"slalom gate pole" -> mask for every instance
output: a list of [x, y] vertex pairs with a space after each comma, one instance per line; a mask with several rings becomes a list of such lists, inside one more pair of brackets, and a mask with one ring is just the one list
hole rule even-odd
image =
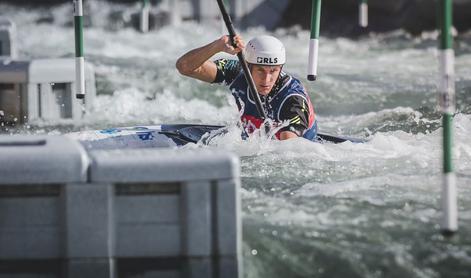
[[453, 41], [451, 32], [452, 24], [452, 0], [440, 0], [438, 6], [439, 10], [440, 34], [439, 67], [439, 100], [441, 112], [443, 113], [443, 181], [441, 199], [443, 214], [441, 229], [442, 234], [449, 237], [458, 231], [458, 219], [457, 198], [456, 179], [453, 167], [452, 159], [453, 141], [453, 115], [455, 112], [455, 97], [454, 64], [454, 58]]
[[361, 1], [359, 7], [359, 25], [362, 27], [366, 28], [368, 25], [368, 1], [366, 0], [359, 0]]
[[318, 55], [319, 51], [319, 38], [320, 28], [321, 6], [321, 0], [312, 0], [311, 28], [310, 42], [309, 47], [308, 70], [307, 79], [310, 81], [315, 81], [317, 78]]
[[[243, 52], [238, 52], [237, 56], [242, 67], [247, 82], [249, 86], [252, 97], [255, 101], [257, 109], [259, 115], [263, 120], [267, 119], [266, 113], [262, 106], [260, 97], [258, 93], [246, 61]], [[219, 7], [230, 36], [232, 39], [236, 35], [230, 16], [229, 16], [222, 0], [217, 0]], [[235, 45], [234, 40], [232, 45], [236, 46]], [[264, 127], [267, 128], [267, 126]]]
[[167, 0], [169, 3], [169, 8], [171, 12], [171, 22], [172, 26], [177, 26], [181, 23], [181, 19], [180, 10], [181, 10], [180, 5], [180, 0]]
[[150, 8], [150, 4], [149, 0], [142, 0], [142, 4], [140, 16], [140, 31], [143, 33], [145, 33], [149, 31], [149, 18]]
[[85, 95], [85, 72], [84, 68], [85, 64], [84, 56], [83, 43], [83, 7], [82, 0], [73, 0], [74, 8], [74, 16], [75, 38], [75, 57], [76, 87], [76, 98], [80, 99], [84, 99]]

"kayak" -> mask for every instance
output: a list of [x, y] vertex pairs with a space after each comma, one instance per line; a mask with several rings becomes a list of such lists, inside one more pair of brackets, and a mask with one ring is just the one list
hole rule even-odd
[[[111, 149], [134, 148], [155, 148], [176, 147], [185, 145], [189, 143], [196, 143], [209, 144], [212, 139], [227, 132], [227, 128], [223, 126], [213, 125], [189, 124], [162, 124], [164, 125], [143, 126], [121, 127], [98, 130], [84, 131], [69, 133], [67, 136], [77, 140], [87, 149]], [[345, 142], [360, 143], [367, 142], [363, 139], [319, 133], [315, 142], [322, 143], [341, 143]]]

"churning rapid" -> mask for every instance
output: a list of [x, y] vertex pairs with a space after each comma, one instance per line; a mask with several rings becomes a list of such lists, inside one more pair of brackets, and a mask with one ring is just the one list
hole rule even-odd
[[[223, 26], [204, 26], [186, 22], [177, 27], [166, 27], [144, 34], [106, 22], [105, 13], [127, 7], [98, 2], [92, 11], [93, 26], [85, 29], [85, 58], [96, 67], [98, 96], [91, 110], [81, 122], [50, 122], [38, 121], [21, 128], [3, 128], [2, 133], [61, 134], [73, 131], [135, 125], [149, 125], [165, 123], [197, 123], [230, 125], [232, 130], [209, 146], [187, 145], [186, 148], [204, 147], [226, 149], [236, 153], [241, 157], [243, 226], [244, 277], [343, 277], [471, 277], [471, 34], [460, 35], [455, 41], [457, 112], [454, 118], [454, 162], [459, 193], [459, 235], [451, 241], [439, 235], [440, 208], [439, 203], [442, 181], [441, 116], [437, 109], [437, 78], [438, 74], [436, 33], [427, 33], [419, 37], [411, 37], [402, 31], [383, 34], [373, 34], [357, 40], [321, 37], [318, 81], [311, 83], [306, 80], [309, 32], [295, 28], [279, 30], [273, 33], [285, 43], [287, 50], [287, 64], [284, 69], [300, 78], [309, 91], [317, 113], [320, 132], [370, 138], [368, 143], [316, 144], [300, 139], [285, 141], [268, 141], [257, 137], [242, 142], [235, 126], [238, 116], [236, 106], [227, 89], [217, 85], [209, 85], [179, 75], [175, 68], [176, 58], [190, 49], [208, 43], [222, 35]], [[74, 35], [71, 23], [72, 5], [66, 4], [47, 11], [50, 20], [41, 20], [45, 11], [0, 5], [0, 12], [17, 23], [19, 58], [74, 57]], [[265, 33], [261, 28], [241, 32], [246, 41], [255, 35]]]

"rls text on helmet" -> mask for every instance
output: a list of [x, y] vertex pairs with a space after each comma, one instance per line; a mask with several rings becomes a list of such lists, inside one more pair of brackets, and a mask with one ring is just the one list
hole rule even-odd
[[252, 64], [267, 65], [281, 65], [285, 64], [286, 58], [285, 49], [281, 41], [276, 38], [272, 36], [263, 35], [254, 38], [249, 41], [245, 50], [245, 57], [247, 62]]
[[257, 57], [257, 63], [260, 64], [277, 64], [278, 62], [278, 58], [273, 58], [269, 57], [271, 58], [261, 57]]

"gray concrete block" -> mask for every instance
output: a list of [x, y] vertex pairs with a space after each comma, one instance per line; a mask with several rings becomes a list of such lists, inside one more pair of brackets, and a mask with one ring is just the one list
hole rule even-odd
[[213, 271], [214, 267], [212, 258], [204, 257], [200, 258], [191, 258], [186, 261], [184, 268], [182, 271], [182, 277], [189, 278], [213, 278]]
[[117, 259], [117, 270], [119, 274], [119, 277], [140, 278], [184, 278], [183, 274], [182, 276], [183, 260], [176, 258], [126, 258], [122, 259]]
[[217, 225], [216, 246], [215, 251], [217, 256], [226, 256], [230, 255], [235, 256], [241, 253], [242, 233], [242, 226], [240, 212], [240, 196], [239, 192], [240, 186], [240, 180], [221, 180], [213, 187], [216, 192], [216, 204], [214, 210], [217, 218], [215, 225]]
[[113, 256], [114, 240], [114, 227], [113, 202], [114, 198], [113, 193], [113, 185], [109, 184], [70, 184], [65, 187], [64, 198], [65, 236], [65, 255], [69, 258], [101, 258]]
[[117, 277], [115, 269], [115, 264], [113, 259], [109, 258], [105, 258], [99, 259], [96, 258], [92, 259], [73, 259], [65, 261], [66, 278], [82, 278], [89, 277], [112, 278]]
[[83, 148], [77, 141], [61, 136], [31, 136], [15, 135], [11, 136], [1, 135], [0, 140], [0, 174], [0, 184], [62, 184], [70, 182], [85, 182], [87, 178], [87, 170], [89, 163], [87, 154]]
[[116, 244], [116, 257], [177, 257], [181, 255], [181, 226], [168, 224], [166, 225], [156, 225], [122, 224], [117, 227]]
[[[57, 227], [59, 224], [59, 201], [57, 197], [31, 197], [33, 196], [25, 197], [4, 197], [0, 199], [0, 229], [7, 227], [27, 227], [25, 226], [33, 227], [37, 226], [48, 227]], [[18, 191], [28, 186], [14, 186], [18, 188]]]
[[179, 196], [175, 194], [168, 194], [163, 195], [139, 195], [117, 196], [115, 197], [116, 219], [116, 225], [129, 224], [163, 224], [161, 225], [170, 224], [178, 225], [180, 216]]
[[242, 262], [242, 258], [232, 257], [220, 257], [219, 259], [218, 257], [217, 273], [214, 277], [232, 278], [236, 278], [243, 277]]
[[239, 160], [235, 155], [220, 151], [210, 150], [180, 150], [176, 151], [173, 149], [147, 149], [145, 150], [133, 150], [91, 151], [90, 154], [92, 160], [91, 171], [91, 181], [96, 182], [174, 182], [236, 178], [240, 177], [239, 168]]
[[182, 185], [182, 199], [181, 204], [182, 213], [183, 239], [182, 252], [184, 256], [210, 256], [212, 253], [212, 240], [214, 236], [212, 228], [212, 211], [211, 184], [209, 181], [194, 181], [192, 182], [188, 182]]
[[61, 263], [57, 260], [10, 260], [6, 261], [2, 260], [0, 263], [0, 278], [52, 278], [63, 277], [62, 272], [63, 274]]
[[[190, 277], [213, 277], [222, 272], [212, 259], [215, 255], [224, 260], [231, 273], [238, 269], [241, 239], [238, 191], [240, 186], [238, 157], [224, 152], [208, 150], [149, 150], [97, 151], [91, 152], [91, 165], [83, 148], [75, 142], [63, 137], [45, 136], [5, 138], [0, 136], [0, 156], [1, 170], [0, 193], [5, 198], [0, 198], [0, 259], [65, 259], [64, 272], [70, 277], [114, 277], [114, 258], [166, 258], [189, 259], [186, 269]], [[169, 275], [175, 275], [173, 269], [164, 268]]]
[[0, 82], [3, 83], [26, 83], [28, 79], [27, 71], [24, 70], [29, 66], [29, 62], [27, 61], [11, 61], [5, 62], [3, 61], [1, 62], [2, 66], [0, 66]]
[[[27, 196], [22, 198], [17, 196], [9, 198], [4, 191], [4, 195], [0, 200], [0, 259], [22, 259], [45, 258], [57, 258], [61, 256], [60, 239], [60, 222], [59, 203], [57, 197], [37, 197]], [[10, 194], [19, 195], [19, 189], [14, 191], [8, 190]], [[25, 186], [16, 186], [13, 188], [20, 188]]]
[[[5, 120], [19, 124], [24, 123], [31, 119], [40, 118], [49, 120], [70, 119], [79, 119], [83, 117], [83, 106], [87, 111], [91, 108], [96, 94], [96, 88], [95, 75], [93, 66], [87, 63], [85, 65], [86, 90], [87, 94], [85, 100], [79, 100], [75, 98], [75, 63], [74, 59], [66, 58], [68, 59], [38, 59], [22, 61], [14, 61], [6, 60], [0, 63], [0, 83], [14, 84], [12, 91], [4, 89], [0, 92], [0, 99], [2, 99], [0, 110], [6, 111], [5, 116]], [[1, 97], [8, 93], [8, 98]], [[14, 109], [19, 106], [23, 109]]]
[[43, 259], [58, 258], [62, 256], [61, 242], [60, 244], [61, 233], [58, 227], [54, 227], [28, 226], [26, 227], [6, 228], [2, 228], [0, 234], [0, 259]]
[[140, 278], [185, 278], [187, 277], [182, 276], [179, 270], [177, 268], [176, 270], [170, 271], [164, 271], [166, 270], [159, 271], [154, 270], [144, 271], [143, 272], [138, 274], [139, 275], [127, 276], [119, 276], [121, 277]]

